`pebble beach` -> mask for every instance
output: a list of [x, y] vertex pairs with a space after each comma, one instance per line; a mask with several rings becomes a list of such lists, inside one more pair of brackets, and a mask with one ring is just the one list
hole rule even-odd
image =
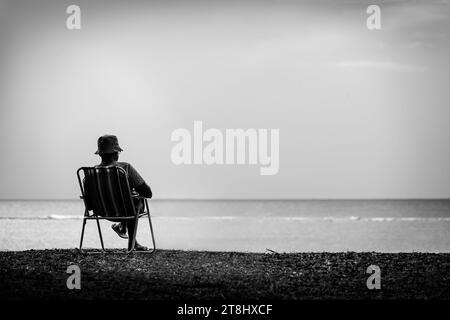
[[[215, 300], [238, 299], [316, 300], [320, 299], [343, 300], [361, 300], [374, 299], [379, 300], [418, 299], [447, 300], [450, 296], [450, 253], [377, 253], [373, 252], [309, 253], [279, 253], [272, 251], [260, 253], [161, 250], [151, 254], [135, 253], [128, 254], [117, 249], [104, 253], [81, 253], [74, 249], [55, 249], [0, 252], [0, 299], [13, 300], [29, 299], [38, 300], [172, 300]], [[381, 290], [369, 290], [366, 284], [368, 276], [367, 267], [377, 265], [381, 271]], [[79, 266], [81, 273], [81, 288], [69, 290], [67, 286], [68, 266]]]

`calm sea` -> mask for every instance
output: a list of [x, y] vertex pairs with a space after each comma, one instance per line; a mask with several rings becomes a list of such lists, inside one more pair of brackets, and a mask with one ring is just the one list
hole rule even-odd
[[[450, 200], [150, 200], [150, 208], [158, 247], [164, 249], [244, 251], [263, 252], [269, 249], [278, 252], [332, 251], [431, 252], [450, 252]], [[78, 245], [83, 207], [81, 200], [65, 201], [28, 201], [0, 201], [0, 250], [16, 250], [58, 248], [73, 248]], [[102, 221], [102, 230], [108, 247], [124, 247], [126, 242], [115, 235], [110, 228], [111, 222]], [[96, 247], [100, 244], [95, 222], [90, 221], [86, 227], [86, 247]], [[149, 232], [148, 221], [140, 219], [138, 238], [141, 243], [148, 244]]]

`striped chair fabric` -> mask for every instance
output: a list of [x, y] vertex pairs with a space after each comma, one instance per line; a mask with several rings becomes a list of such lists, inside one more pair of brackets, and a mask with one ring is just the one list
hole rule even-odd
[[126, 173], [124, 169], [119, 167], [95, 167], [87, 168], [83, 168], [84, 174], [84, 193], [87, 209], [93, 211], [94, 215], [107, 218], [122, 217], [133, 217], [137, 214], [132, 200], [130, 187], [129, 186]]

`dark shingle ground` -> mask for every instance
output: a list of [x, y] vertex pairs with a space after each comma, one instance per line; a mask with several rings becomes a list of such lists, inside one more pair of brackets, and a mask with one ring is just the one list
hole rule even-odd
[[[219, 252], [172, 251], [162, 250], [150, 255], [140, 254], [127, 255], [116, 252], [101, 254], [80, 254], [75, 250], [33, 250], [18, 252], [0, 252], [0, 299], [9, 299], [189, 299], [355, 299], [450, 299], [450, 254], [410, 253], [319, 253], [269, 254]], [[70, 290], [66, 288], [67, 267], [74, 264], [81, 268], [81, 290]], [[366, 280], [369, 276], [366, 272], [367, 267], [372, 264], [381, 267], [381, 290], [367, 290]]]

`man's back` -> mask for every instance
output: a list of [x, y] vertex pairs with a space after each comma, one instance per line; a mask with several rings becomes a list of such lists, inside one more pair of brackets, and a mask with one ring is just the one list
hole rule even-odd
[[103, 162], [95, 167], [108, 167], [117, 166], [123, 168], [127, 174], [129, 184], [131, 189], [136, 191], [142, 196], [148, 198], [152, 198], [152, 193], [150, 188], [142, 177], [132, 165], [126, 162], [113, 161], [108, 163]]

